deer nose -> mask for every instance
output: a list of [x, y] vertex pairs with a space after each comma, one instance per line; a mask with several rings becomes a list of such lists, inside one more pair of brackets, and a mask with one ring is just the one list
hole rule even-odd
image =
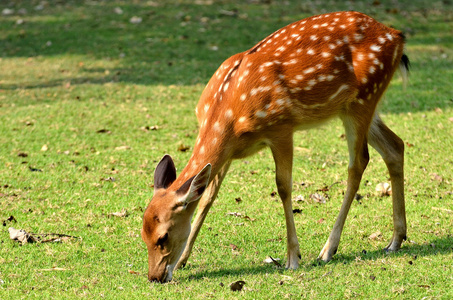
[[163, 283], [167, 282], [168, 273], [166, 272], [158, 276], [148, 274], [148, 281], [152, 283], [152, 282]]

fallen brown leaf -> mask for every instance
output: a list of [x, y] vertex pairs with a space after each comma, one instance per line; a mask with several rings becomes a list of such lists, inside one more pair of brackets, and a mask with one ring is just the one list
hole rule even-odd
[[114, 216], [123, 218], [124, 217], [128, 216], [128, 213], [126, 209], [124, 208], [119, 212], [110, 213], [109, 216]]
[[180, 144], [178, 148], [178, 151], [183, 152], [185, 152], [190, 149], [190, 146], [187, 146], [183, 144]]
[[316, 202], [321, 204], [325, 204], [326, 202], [326, 197], [318, 193], [315, 193], [310, 195], [310, 198]]
[[231, 290], [234, 291], [241, 291], [244, 285], [246, 284], [245, 281], [240, 280], [235, 282], [234, 282], [229, 285]]
[[128, 270], [129, 273], [135, 275], [140, 275], [140, 273], [132, 270]]
[[443, 183], [443, 177], [440, 175], [436, 173], [432, 173], [431, 176], [432, 179], [441, 183], [442, 181]]
[[111, 131], [107, 129], [99, 129], [101, 130], [97, 130], [96, 133], [104, 133], [111, 134]]
[[368, 238], [368, 239], [372, 240], [376, 240], [380, 238], [381, 236], [382, 238], [382, 233], [379, 231], [376, 232], [371, 234]]
[[53, 268], [45, 269], [38, 269], [41, 271], [65, 271], [68, 269], [57, 267], [51, 267]]
[[296, 202], [301, 202], [305, 200], [304, 196], [302, 195], [298, 195], [292, 200]]
[[129, 150], [131, 149], [131, 147], [126, 145], [122, 145], [124, 146], [119, 146], [115, 148], [116, 151], [120, 151]]
[[378, 194], [380, 197], [387, 196], [391, 195], [391, 187], [389, 183], [385, 182], [383, 183], [379, 183], [375, 188], [378, 193]]
[[237, 250], [238, 248], [236, 245], [232, 244], [230, 244], [229, 247], [233, 250]]

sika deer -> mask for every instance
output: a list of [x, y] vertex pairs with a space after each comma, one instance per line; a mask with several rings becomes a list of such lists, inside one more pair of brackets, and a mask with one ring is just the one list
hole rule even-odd
[[[163, 282], [171, 280], [174, 269], [185, 264], [208, 211], [212, 205], [232, 160], [248, 156], [269, 145], [275, 161], [277, 189], [283, 203], [287, 229], [287, 268], [295, 269], [299, 266], [300, 252], [293, 216], [291, 199], [293, 152], [293, 132], [317, 126], [336, 116], [340, 117], [345, 127], [349, 153], [348, 182], [340, 212], [327, 241], [318, 258], [328, 262], [337, 250], [345, 220], [369, 159], [367, 143], [374, 147], [384, 159], [390, 174], [392, 187], [394, 232], [386, 251], [397, 251], [406, 237], [406, 227], [403, 174], [404, 144], [381, 120], [376, 112], [376, 107], [399, 64], [403, 72], [408, 70], [408, 59], [403, 54], [404, 38], [401, 32], [387, 27], [368, 16], [357, 12], [339, 12], [312, 17], [291, 24], [275, 32], [247, 51], [232, 56], [221, 65], [209, 82], [202, 94], [196, 110], [200, 128], [191, 158], [178, 177], [171, 156], [165, 155], [154, 172], [154, 196], [144, 214], [142, 237], [148, 248], [149, 280]], [[191, 219], [198, 204], [198, 211], [191, 230]]]

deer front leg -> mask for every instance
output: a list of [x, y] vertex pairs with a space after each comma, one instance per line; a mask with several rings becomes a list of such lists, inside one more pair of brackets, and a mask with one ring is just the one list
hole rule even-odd
[[350, 161], [348, 169], [348, 175], [347, 188], [341, 208], [331, 233], [325, 245], [317, 258], [326, 262], [330, 261], [338, 248], [342, 231], [351, 205], [358, 190], [363, 173], [367, 165], [369, 158], [367, 143], [365, 136], [359, 134], [359, 130], [365, 128], [344, 120], [350, 158]]
[[275, 144], [270, 146], [272, 151], [276, 167], [276, 181], [278, 192], [283, 204], [284, 212], [286, 221], [287, 237], [287, 259], [286, 268], [291, 269], [297, 269], [299, 265], [299, 260], [301, 257], [297, 235], [293, 216], [292, 201], [291, 197], [292, 191], [292, 174], [293, 152], [293, 147], [292, 134], [288, 137], [280, 140]]
[[195, 219], [192, 224], [192, 228], [187, 242], [184, 250], [175, 267], [177, 269], [185, 266], [190, 255], [194, 244], [199, 232], [206, 217], [208, 212], [216, 198], [221, 185], [224, 178], [232, 161], [228, 161], [222, 168], [212, 181], [203, 195], [199, 202], [198, 210]]

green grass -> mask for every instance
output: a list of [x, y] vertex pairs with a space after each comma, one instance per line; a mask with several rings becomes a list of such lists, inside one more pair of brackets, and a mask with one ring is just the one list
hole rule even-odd
[[[41, 298], [105, 298], [200, 299], [365, 298], [452, 299], [453, 223], [452, 219], [453, 117], [451, 84], [453, 78], [453, 7], [451, 1], [368, 1], [335, 2], [327, 1], [219, 1], [48, 1], [39, 1], [20, 1], [0, 4], [0, 10], [14, 9], [14, 14], [0, 17], [0, 221], [6, 221], [0, 232], [0, 299]], [[270, 195], [275, 192], [273, 160], [268, 150], [233, 164], [200, 234], [187, 267], [174, 273], [174, 282], [162, 285], [147, 283], [146, 248], [140, 237], [143, 210], [151, 199], [154, 167], [164, 153], [170, 153], [180, 171], [192, 153], [177, 151], [181, 144], [192, 147], [198, 132], [194, 109], [205, 84], [224, 59], [251, 46], [275, 30], [291, 22], [314, 14], [345, 9], [360, 10], [407, 33], [406, 52], [411, 59], [412, 69], [409, 87], [404, 92], [399, 77], [395, 78], [381, 105], [383, 120], [406, 141], [406, 184], [408, 239], [398, 253], [386, 254], [382, 251], [391, 236], [391, 198], [376, 195], [375, 185], [389, 181], [383, 161], [374, 149], [359, 192], [364, 198], [354, 203], [350, 211], [338, 253], [330, 263], [319, 265], [316, 258], [332, 227], [346, 187], [347, 151], [340, 122], [334, 121], [325, 127], [296, 134], [293, 196], [301, 195], [306, 199], [293, 204], [303, 211], [295, 217], [302, 254], [301, 267], [294, 272], [261, 262], [268, 256], [286, 260], [286, 242], [283, 211], [279, 199]], [[61, 233], [79, 237], [59, 243], [40, 243], [21, 245], [9, 240], [9, 226], [37, 233]], [[330, 186], [327, 204], [314, 203], [309, 196], [326, 185]], [[228, 284], [243, 279], [246, 283], [243, 292], [231, 292]], [[129, 215], [123, 218], [110, 216], [125, 208]], [[128, 22], [134, 15], [143, 19], [138, 25]], [[254, 220], [232, 216], [228, 212], [238, 212]], [[383, 234], [376, 239], [367, 238], [378, 231]], [[123, 14], [114, 13], [115, 7], [121, 7]], [[17, 223], [6, 220], [13, 215]]]

